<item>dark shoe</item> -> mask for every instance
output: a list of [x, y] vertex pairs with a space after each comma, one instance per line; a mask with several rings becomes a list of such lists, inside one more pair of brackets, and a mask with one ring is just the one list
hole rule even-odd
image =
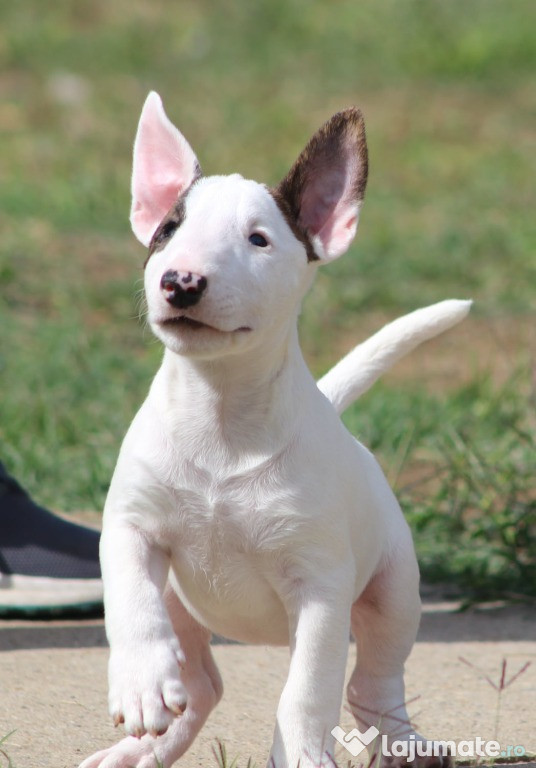
[[98, 531], [70, 522], [37, 505], [9, 474], [0, 462], [0, 615], [22, 614], [43, 617], [81, 611], [93, 612], [102, 608], [103, 591], [98, 552], [100, 535]]

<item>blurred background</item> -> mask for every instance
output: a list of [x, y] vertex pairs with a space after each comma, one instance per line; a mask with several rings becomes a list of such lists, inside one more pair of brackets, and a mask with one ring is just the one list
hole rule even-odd
[[534, 593], [536, 493], [534, 486], [536, 381], [535, 145], [536, 51], [534, 0], [330, 0], [194, 0], [29, 0], [0, 4], [0, 330], [0, 457], [40, 501], [62, 511], [101, 510], [123, 434], [146, 392], [163, 352], [144, 325], [141, 294], [144, 254], [128, 227], [131, 150], [141, 106], [150, 88], [161, 92], [168, 114], [194, 146], [206, 174], [236, 171], [273, 185], [282, 177], [315, 129], [335, 111], [356, 103], [365, 113], [370, 155], [369, 183], [357, 239], [348, 255], [322, 270], [304, 308], [300, 327], [305, 355], [317, 376], [388, 319], [443, 298], [474, 298], [475, 306], [466, 323], [409, 357], [344, 416], [350, 429], [376, 452], [413, 525], [424, 576], [460, 590], [470, 599], [504, 596], [514, 599]]

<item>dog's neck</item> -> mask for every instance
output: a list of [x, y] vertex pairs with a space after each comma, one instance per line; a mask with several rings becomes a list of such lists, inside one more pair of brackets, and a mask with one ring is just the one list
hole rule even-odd
[[297, 328], [287, 328], [274, 331], [269, 343], [238, 354], [228, 354], [220, 358], [204, 360], [181, 357], [166, 349], [163, 365], [157, 377], [158, 399], [163, 406], [167, 429], [172, 430], [174, 438], [189, 457], [205, 457], [209, 465], [212, 461], [209, 455], [217, 454], [227, 463], [256, 463], [281, 451], [294, 437], [306, 405], [308, 387], [317, 388], [305, 363], [299, 346]]

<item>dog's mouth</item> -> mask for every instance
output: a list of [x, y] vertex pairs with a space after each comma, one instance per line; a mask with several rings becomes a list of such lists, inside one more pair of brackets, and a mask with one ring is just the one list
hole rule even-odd
[[186, 316], [177, 316], [164, 319], [161, 324], [165, 326], [186, 327], [196, 330], [204, 328], [209, 328], [212, 330], [217, 330], [217, 329], [202, 322]]
[[[196, 331], [204, 329], [219, 333], [228, 333], [228, 331], [224, 331], [208, 324], [184, 315], [165, 318], [159, 323], [165, 327], [187, 328]], [[251, 331], [251, 327], [243, 326], [231, 331], [231, 333]]]

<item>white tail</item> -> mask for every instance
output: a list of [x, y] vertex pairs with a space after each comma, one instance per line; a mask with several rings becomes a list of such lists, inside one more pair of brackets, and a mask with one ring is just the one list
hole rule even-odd
[[460, 322], [469, 312], [472, 302], [460, 300], [447, 300], [418, 310], [399, 318], [385, 326], [370, 338], [356, 347], [340, 361], [317, 382], [319, 388], [332, 403], [339, 414], [371, 387], [378, 378], [401, 358], [423, 342], [436, 336]]

